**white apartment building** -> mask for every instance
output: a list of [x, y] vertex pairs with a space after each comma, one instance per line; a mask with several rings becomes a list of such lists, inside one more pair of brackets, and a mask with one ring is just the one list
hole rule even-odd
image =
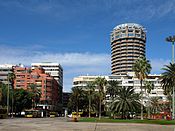
[[9, 73], [12, 73], [13, 71], [13, 67], [16, 65], [8, 64], [4, 64], [0, 65], [0, 82], [5, 83], [3, 84], [8, 84], [8, 77], [7, 77]]
[[46, 62], [43, 62], [39, 63], [32, 63], [31, 65], [33, 70], [35, 67], [42, 67], [45, 71], [45, 73], [47, 73], [54, 77], [55, 81], [56, 79], [58, 83], [62, 88], [63, 86], [63, 69], [59, 63]]
[[[79, 76], [74, 78], [73, 81], [73, 87], [85, 87], [88, 81], [93, 81], [98, 77], [102, 77], [106, 79], [108, 81], [113, 80], [117, 80], [119, 82], [119, 86], [125, 87], [123, 86], [130, 87], [134, 87], [136, 93], [140, 93], [141, 92], [140, 85], [140, 81], [139, 79], [134, 77], [133, 73], [127, 73], [127, 75], [118, 75], [102, 76]], [[162, 93], [164, 92], [161, 85], [160, 80], [160, 76], [162, 75], [158, 75], [154, 74], [155, 75], [149, 74], [147, 79], [144, 81], [149, 81], [153, 83], [154, 84], [154, 88], [151, 92], [149, 96], [150, 97], [159, 97], [163, 100], [166, 100], [166, 96]], [[145, 91], [143, 95], [144, 96], [146, 96]], [[108, 97], [109, 95], [106, 96], [108, 100]], [[144, 101], [146, 102], [147, 100], [145, 99]], [[104, 90], [106, 91], [106, 87]], [[143, 85], [144, 87], [144, 84]], [[144, 89], [143, 90], [144, 92]]]

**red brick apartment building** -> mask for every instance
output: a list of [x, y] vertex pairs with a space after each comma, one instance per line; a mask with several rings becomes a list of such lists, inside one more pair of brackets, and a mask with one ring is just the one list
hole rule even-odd
[[16, 78], [14, 82], [14, 88], [16, 89], [20, 89], [22, 88], [26, 90], [30, 88], [30, 84], [36, 84], [38, 89], [41, 91], [41, 92], [40, 104], [37, 105], [41, 107], [44, 109], [57, 110], [58, 105], [59, 101], [59, 95], [62, 95], [60, 94], [59, 93], [59, 86], [56, 80], [48, 74], [46, 74], [44, 69], [42, 68], [35, 68], [31, 70], [31, 68], [27, 67], [15, 67], [14, 69], [14, 73], [16, 76]]

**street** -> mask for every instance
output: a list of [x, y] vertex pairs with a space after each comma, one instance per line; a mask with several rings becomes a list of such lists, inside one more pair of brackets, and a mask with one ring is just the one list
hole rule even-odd
[[99, 123], [79, 122], [71, 122], [66, 118], [61, 117], [58, 117], [54, 118], [24, 118], [4, 119], [0, 119], [0, 131], [174, 131], [175, 125], [160, 125], [142, 124], [138, 124], [118, 123]]

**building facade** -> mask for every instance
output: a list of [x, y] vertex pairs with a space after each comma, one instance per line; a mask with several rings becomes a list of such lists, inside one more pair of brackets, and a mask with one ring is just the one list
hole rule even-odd
[[4, 65], [0, 65], [0, 82], [4, 83], [5, 84], [10, 84], [9, 80], [8, 79], [8, 75], [9, 73], [13, 73], [13, 69], [15, 66], [16, 65], [8, 64], [2, 64]]
[[46, 73], [53, 77], [58, 83], [58, 87], [57, 87], [59, 91], [59, 98], [57, 99], [61, 100], [59, 102], [59, 107], [61, 110], [62, 106], [62, 101], [63, 85], [63, 70], [62, 66], [58, 63], [46, 62], [43, 62], [39, 63], [32, 63], [31, 65], [33, 70], [34, 69], [38, 67], [42, 67], [45, 71], [45, 73]]
[[57, 81], [51, 76], [48, 74], [46, 74], [44, 69], [42, 68], [36, 68], [31, 70], [31, 68], [27, 67], [20, 67], [18, 66], [14, 68], [14, 73], [16, 77], [14, 83], [14, 88], [17, 89], [21, 89], [28, 90], [32, 91], [31, 86], [31, 84], [34, 84], [36, 89], [37, 88], [40, 91], [41, 95], [40, 99], [40, 103], [37, 104], [37, 106], [39, 106], [43, 108], [43, 109], [56, 110], [57, 107], [60, 99], [59, 98], [59, 90]]
[[111, 49], [111, 70], [113, 75], [126, 75], [128, 71], [129, 72], [132, 72], [132, 67], [135, 61], [136, 60], [140, 57], [146, 56], [145, 55], [145, 50], [146, 36], [146, 32], [144, 27], [138, 24], [132, 23], [125, 23], [127, 24], [122, 24], [115, 27], [111, 33], [110, 35]]
[[[102, 77], [106, 79], [108, 81], [114, 80], [119, 82], [119, 86], [124, 87], [133, 87], [136, 93], [140, 93], [141, 91], [140, 86], [140, 80], [138, 78], [132, 77], [134, 76], [133, 74], [135, 73], [129, 73], [125, 75], [118, 75], [102, 76], [83, 76], [75, 77], [73, 80], [73, 87], [86, 87], [88, 81], [93, 81], [98, 77]], [[148, 75], [147, 79], [145, 79], [145, 81], [149, 81], [154, 84], [154, 88], [151, 92], [149, 96], [150, 97], [160, 97], [163, 101], [166, 100], [166, 96], [163, 94], [164, 92], [163, 90], [160, 82], [161, 80], [159, 79], [161, 75], [150, 75], [152, 74]], [[109, 100], [109, 96], [107, 93], [106, 98], [106, 100]], [[146, 95], [144, 91], [143, 94], [144, 92], [143, 96], [146, 97]], [[107, 89], [107, 87], [105, 87], [104, 90], [105, 92]], [[146, 102], [147, 100], [145, 99], [144, 101]], [[144, 84], [143, 85], [144, 87]]]
[[47, 73], [51, 75], [56, 81], [57, 79], [58, 84], [62, 87], [63, 87], [63, 69], [60, 64], [56, 63], [48, 62], [43, 62], [39, 63], [33, 63], [31, 64], [32, 68], [33, 69], [37, 67], [42, 67], [45, 71], [45, 73]]

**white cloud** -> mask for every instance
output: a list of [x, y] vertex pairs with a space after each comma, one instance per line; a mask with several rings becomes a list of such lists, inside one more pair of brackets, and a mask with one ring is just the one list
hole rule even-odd
[[[70, 91], [71, 86], [72, 88], [72, 83], [73, 77], [76, 77], [80, 75], [88, 75], [86, 74], [93, 75], [109, 75], [111, 71], [110, 70], [110, 55], [101, 53], [102, 54], [92, 53], [54, 53], [38, 51], [39, 49], [40, 48], [44, 48], [37, 45], [33, 47], [38, 47], [36, 51], [32, 48], [27, 47], [23, 48], [15, 47], [10, 47], [2, 45], [1, 44], [0, 53], [1, 51], [0, 60], [0, 64], [4, 64], [6, 63], [13, 64], [17, 64], [22, 63], [22, 64], [30, 66], [31, 62], [56, 62], [60, 63], [63, 67], [64, 71], [64, 91]], [[163, 71], [161, 70], [164, 66], [165, 65], [169, 64], [170, 60], [166, 59], [158, 58], [152, 58], [151, 60], [150, 58], [152, 69], [152, 73], [160, 74]]]
[[[106, 54], [85, 53], [55, 53], [45, 52], [34, 50], [34, 48], [25, 47], [25, 48], [14, 47], [10, 47], [2, 45], [1, 44], [0, 53], [1, 51], [0, 60], [0, 64], [18, 64], [20, 63], [25, 65], [30, 66], [31, 63], [36, 62], [57, 62], [61, 64], [64, 70], [64, 90], [66, 91], [70, 91], [71, 86], [73, 77], [81, 75], [88, 75], [86, 74], [93, 75], [105, 75], [110, 73], [110, 55]], [[39, 47], [41, 46], [37, 46], [35, 47]]]

